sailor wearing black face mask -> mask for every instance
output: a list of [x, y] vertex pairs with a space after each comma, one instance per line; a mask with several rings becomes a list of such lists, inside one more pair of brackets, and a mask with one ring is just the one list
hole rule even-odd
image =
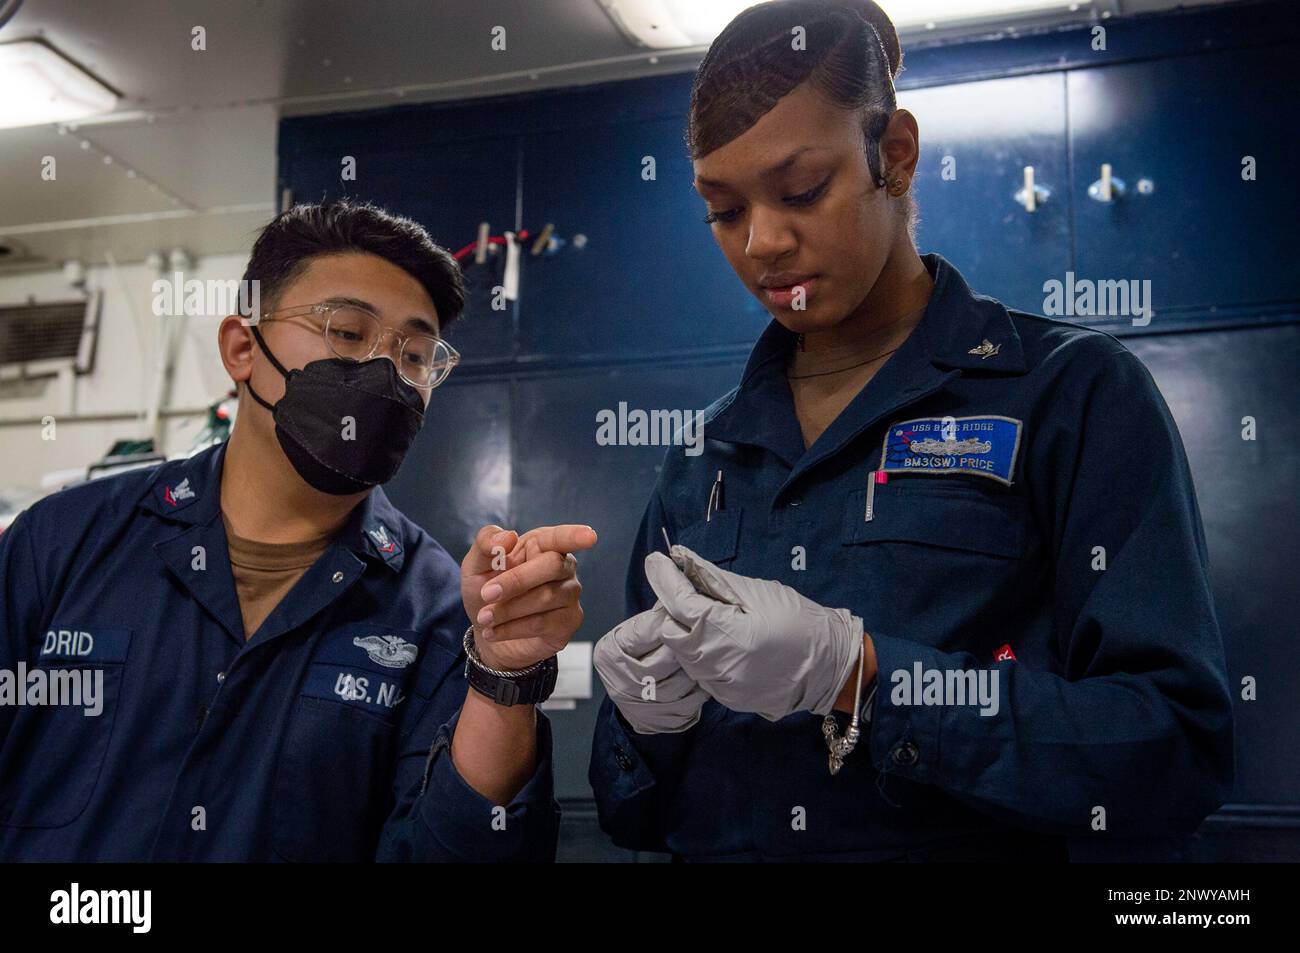
[[275, 306], [253, 322], [235, 314], [223, 320], [218, 340], [225, 369], [257, 402], [243, 402], [229, 441], [191, 457], [73, 487], [32, 505], [0, 538], [0, 672], [90, 669], [103, 682], [85, 706], [0, 704], [0, 860], [119, 860], [551, 860], [559, 823], [553, 792], [550, 724], [535, 707], [555, 686], [555, 658], [582, 620], [574, 552], [595, 544], [590, 526], [552, 526], [521, 533], [483, 526], [461, 565], [391, 504], [379, 486], [393, 476], [421, 426], [429, 397], [458, 359], [439, 332], [464, 306], [458, 266], [419, 226], [369, 206], [299, 206], [276, 219], [256, 242], [246, 275]]
[[[380, 357], [359, 362], [339, 357], [312, 361], [301, 370], [287, 371], [276, 358], [255, 323], [253, 333], [268, 359], [285, 379], [285, 395], [272, 406], [247, 383], [248, 394], [273, 413], [276, 436], [287, 457], [304, 481], [322, 492], [339, 495], [361, 492], [392, 479], [424, 422], [424, 399], [412, 383], [402, 380], [393, 361]], [[329, 315], [328, 323], [342, 320], [382, 327], [378, 319], [355, 307], [314, 306], [313, 313]], [[430, 350], [440, 346], [450, 352], [439, 365], [449, 371], [456, 357], [449, 345], [419, 336], [424, 343], [411, 345], [413, 349]], [[349, 419], [358, 426], [352, 434], [346, 433]], [[429, 361], [419, 366], [432, 367]]]

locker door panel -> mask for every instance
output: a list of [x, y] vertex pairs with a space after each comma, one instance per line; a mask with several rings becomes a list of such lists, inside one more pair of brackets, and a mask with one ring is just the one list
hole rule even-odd
[[[1300, 269], [1277, 266], [1300, 256], [1300, 241], [1288, 218], [1300, 204], [1293, 167], [1300, 152], [1300, 113], [1294, 94], [1294, 67], [1300, 48], [1293, 45], [1191, 56], [1073, 71], [1069, 75], [1071, 158], [1074, 171], [1075, 234], [1078, 276], [1091, 279], [1150, 279], [1155, 324], [1163, 312], [1300, 299]], [[1125, 193], [1109, 205], [1088, 198], [1088, 185], [1099, 179], [1102, 162], [1126, 183]], [[1243, 181], [1243, 158], [1254, 157], [1257, 179]], [[1137, 188], [1142, 179], [1150, 180], [1151, 192], [1144, 194]]]
[[[693, 188], [693, 172], [683, 144], [684, 119], [642, 123], [628, 123], [525, 137], [523, 149], [523, 223], [532, 230], [553, 221], [559, 235], [571, 241], [556, 256], [525, 259], [520, 316], [521, 353], [534, 359], [600, 355], [619, 357], [752, 342], [766, 324], [769, 316], [740, 283], [702, 221], [706, 206]], [[643, 179], [644, 157], [655, 158], [655, 180]], [[587, 237], [585, 248], [576, 248], [570, 239], [579, 232]]]
[[[1043, 306], [1043, 283], [1050, 278], [1063, 279], [1070, 264], [1068, 168], [1066, 162], [1064, 80], [1060, 72], [903, 91], [898, 104], [917, 116], [921, 154], [914, 191], [919, 208], [918, 247], [921, 252], [937, 252], [954, 263], [977, 292], [995, 297], [1012, 307], [1041, 314]], [[1013, 198], [1023, 185], [1025, 166], [1033, 166], [1035, 184], [1051, 192], [1031, 214]]]

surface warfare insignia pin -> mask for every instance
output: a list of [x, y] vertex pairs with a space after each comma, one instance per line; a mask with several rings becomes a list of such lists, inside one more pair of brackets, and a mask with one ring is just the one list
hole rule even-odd
[[387, 557], [394, 555], [400, 550], [396, 541], [390, 537], [386, 528], [381, 524], [376, 528], [367, 530], [379, 553]]
[[397, 636], [378, 636], [354, 637], [353, 644], [365, 650], [371, 660], [380, 665], [390, 668], [404, 668], [416, 659], [418, 647]]
[[1000, 343], [995, 345], [985, 338], [981, 344], [969, 350], [967, 354], [977, 355], [984, 359], [998, 354], [1000, 350]]
[[1021, 435], [1022, 421], [1013, 418], [989, 415], [966, 417], [932, 417], [896, 422], [887, 431], [882, 451], [880, 470], [892, 473], [914, 473], [932, 475], [963, 473], [984, 476], [1009, 485], [1012, 481]]

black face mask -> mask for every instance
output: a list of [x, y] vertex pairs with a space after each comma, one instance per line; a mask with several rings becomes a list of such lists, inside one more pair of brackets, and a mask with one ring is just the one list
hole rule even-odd
[[[278, 441], [297, 472], [311, 487], [336, 496], [363, 491], [392, 479], [423, 423], [424, 405], [420, 392], [399, 377], [394, 362], [383, 357], [357, 362], [334, 358], [309, 362], [304, 368], [286, 371], [267, 346], [257, 326], [253, 325], [254, 335], [276, 369], [285, 377], [285, 394], [273, 407], [247, 384], [249, 393], [273, 414]], [[354, 420], [345, 439], [345, 416]]]

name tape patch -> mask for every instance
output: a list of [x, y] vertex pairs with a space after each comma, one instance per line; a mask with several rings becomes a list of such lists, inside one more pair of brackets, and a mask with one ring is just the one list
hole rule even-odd
[[125, 663], [130, 639], [129, 630], [112, 630], [95, 627], [70, 626], [49, 629], [42, 638], [38, 659], [45, 661], [100, 663]]
[[1010, 486], [1021, 435], [1022, 421], [1002, 416], [948, 417], [919, 418], [895, 423], [890, 426], [883, 445], [880, 470], [893, 473], [925, 473], [929, 474], [964, 473], [988, 477]]

